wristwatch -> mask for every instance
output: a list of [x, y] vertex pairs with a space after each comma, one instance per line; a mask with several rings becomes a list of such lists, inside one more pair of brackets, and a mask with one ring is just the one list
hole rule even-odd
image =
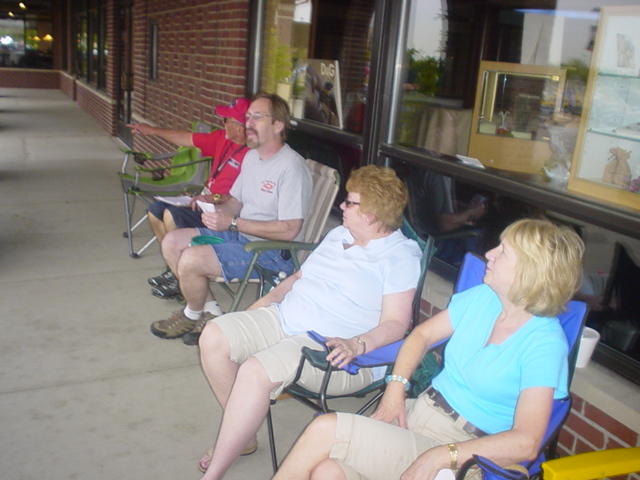
[[237, 224], [238, 216], [234, 216], [228, 229], [230, 233], [236, 233], [238, 230]]
[[221, 198], [220, 194], [216, 193], [217, 194], [213, 194], [213, 204], [216, 205], [220, 203]]
[[356, 337], [356, 339], [357, 343], [363, 346], [363, 354], [367, 352], [366, 351], [367, 348], [365, 339], [361, 336]]

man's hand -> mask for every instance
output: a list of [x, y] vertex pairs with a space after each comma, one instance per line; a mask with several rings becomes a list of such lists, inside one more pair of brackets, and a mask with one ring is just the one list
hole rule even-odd
[[201, 217], [204, 225], [209, 229], [215, 231], [224, 231], [228, 230], [230, 225], [233, 217], [225, 212], [219, 211], [214, 212], [204, 212]]
[[143, 136], [154, 135], [155, 129], [156, 128], [144, 123], [139, 123], [137, 124], [130, 124], [126, 125], [131, 129], [133, 134], [138, 134]]

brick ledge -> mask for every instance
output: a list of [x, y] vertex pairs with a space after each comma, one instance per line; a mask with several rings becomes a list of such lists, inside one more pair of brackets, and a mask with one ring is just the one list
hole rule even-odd
[[577, 369], [572, 384], [571, 391], [579, 396], [589, 403], [636, 432], [640, 432], [640, 404], [638, 400], [640, 396], [640, 387], [623, 378], [607, 368], [594, 362], [590, 362], [586, 368]]

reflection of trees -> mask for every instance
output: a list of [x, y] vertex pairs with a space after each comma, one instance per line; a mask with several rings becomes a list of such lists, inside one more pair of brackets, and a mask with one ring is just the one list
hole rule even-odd
[[417, 57], [418, 51], [412, 48], [408, 50], [409, 61], [408, 63], [409, 71], [407, 83], [415, 86], [417, 91], [431, 97], [437, 96], [440, 92], [441, 88], [442, 79], [444, 71], [444, 61], [429, 56], [421, 57]]
[[563, 108], [565, 112], [579, 115], [581, 114], [589, 71], [589, 66], [583, 61], [579, 59], [571, 59], [562, 67], [566, 69], [566, 80], [563, 103]]
[[266, 56], [263, 69], [262, 88], [267, 91], [272, 92], [276, 92], [278, 83], [284, 81], [291, 76], [293, 68], [293, 64], [291, 48], [288, 44], [284, 43], [278, 39], [277, 27], [272, 27], [268, 36], [269, 40], [266, 50]]

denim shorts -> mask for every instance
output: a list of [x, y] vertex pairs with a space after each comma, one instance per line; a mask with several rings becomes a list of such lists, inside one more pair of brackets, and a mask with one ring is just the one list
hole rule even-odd
[[[244, 245], [252, 241], [240, 234], [227, 231], [215, 231], [204, 228], [197, 228], [201, 235], [210, 235], [218, 237], [224, 240], [224, 243], [216, 244], [211, 246], [214, 250], [221, 266], [224, 278], [227, 282], [233, 279], [240, 279], [244, 277], [248, 266], [253, 256], [253, 252], [248, 252], [244, 250]], [[279, 272], [283, 272], [288, 276], [294, 272], [293, 260], [284, 260], [280, 250], [270, 250], [262, 253], [258, 259], [257, 264], [272, 271]], [[250, 278], [258, 278], [257, 272], [253, 271]]]
[[160, 220], [163, 220], [164, 211], [169, 210], [173, 218], [175, 224], [177, 228], [196, 228], [205, 227], [201, 219], [202, 212], [198, 210], [194, 211], [189, 207], [183, 207], [171, 205], [161, 201], [155, 201], [146, 210]]

